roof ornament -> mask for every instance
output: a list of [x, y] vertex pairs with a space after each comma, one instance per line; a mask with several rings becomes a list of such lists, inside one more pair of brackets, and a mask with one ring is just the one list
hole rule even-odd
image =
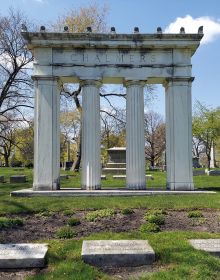
[[203, 34], [203, 26], [200, 26], [198, 29], [198, 34]]
[[134, 34], [138, 34], [139, 32], [139, 27], [134, 27]]
[[180, 34], [185, 34], [185, 29], [186, 28], [182, 27], [180, 29]]

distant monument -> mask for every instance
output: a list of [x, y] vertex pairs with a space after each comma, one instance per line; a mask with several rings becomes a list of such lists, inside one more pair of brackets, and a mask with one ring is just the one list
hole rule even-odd
[[115, 147], [107, 149], [108, 155], [108, 163], [107, 163], [105, 168], [102, 169], [103, 174], [119, 174], [123, 175], [126, 174], [126, 147]]

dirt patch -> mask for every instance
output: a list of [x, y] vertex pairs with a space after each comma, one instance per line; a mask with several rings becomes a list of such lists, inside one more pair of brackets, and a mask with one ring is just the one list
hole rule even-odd
[[[9, 229], [0, 229], [0, 243], [26, 243], [35, 242], [42, 239], [51, 239], [56, 238], [56, 231], [61, 227], [65, 226], [70, 217], [79, 217], [81, 224], [74, 227], [77, 233], [76, 239], [88, 236], [93, 233], [106, 232], [106, 231], [117, 232], [128, 232], [137, 230], [144, 221], [144, 216], [147, 211], [146, 209], [134, 209], [134, 213], [128, 215], [124, 215], [118, 210], [116, 214], [110, 217], [100, 218], [95, 221], [90, 222], [85, 219], [86, 214], [91, 211], [78, 211], [72, 216], [65, 215], [62, 213], [52, 213], [48, 216], [31, 214], [7, 215], [5, 216], [9, 218], [21, 218], [25, 225]], [[162, 231], [192, 231], [201, 232], [220, 233], [220, 210], [207, 209], [201, 211], [203, 218], [187, 218], [188, 211], [184, 210], [174, 211], [172, 210], [168, 210], [165, 216], [165, 224], [160, 227]], [[152, 272], [153, 267], [144, 267], [127, 269], [115, 269], [106, 272], [114, 277], [114, 279], [134, 279], [145, 272]], [[31, 269], [33, 270], [5, 271], [0, 271], [0, 280], [22, 280], [28, 275], [38, 274], [41, 270], [37, 269]]]

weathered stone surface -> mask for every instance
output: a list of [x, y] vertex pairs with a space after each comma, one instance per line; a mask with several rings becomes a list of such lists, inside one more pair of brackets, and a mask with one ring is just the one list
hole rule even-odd
[[22, 268], [39, 267], [43, 267], [45, 264], [45, 258], [48, 248], [49, 247], [45, 244], [26, 244], [23, 243], [19, 244], [0, 244], [0, 267], [1, 269], [10, 268]]
[[60, 179], [68, 179], [70, 177], [66, 174], [61, 174], [60, 177]]
[[210, 170], [208, 173], [209, 176], [220, 176], [220, 170]]
[[106, 180], [106, 175], [101, 175], [101, 180]]
[[4, 181], [4, 176], [0, 176], [0, 183], [3, 183]]
[[26, 176], [24, 175], [12, 175], [14, 176], [10, 176], [10, 183], [25, 183], [26, 181]]
[[191, 245], [196, 249], [205, 251], [210, 253], [216, 256], [220, 257], [220, 239], [191, 239], [190, 242]]
[[90, 241], [83, 241], [82, 250], [82, 257], [85, 262], [92, 265], [105, 267], [106, 266], [115, 266], [119, 267], [124, 266], [135, 266], [148, 265], [153, 263], [155, 259], [155, 254], [152, 248], [146, 240], [94, 240]]
[[206, 175], [206, 174], [205, 170], [193, 170], [193, 176]]
[[[126, 179], [126, 175], [113, 175], [113, 177], [112, 175], [113, 179]], [[154, 180], [153, 176], [151, 175], [145, 175], [147, 181], [148, 180]]]

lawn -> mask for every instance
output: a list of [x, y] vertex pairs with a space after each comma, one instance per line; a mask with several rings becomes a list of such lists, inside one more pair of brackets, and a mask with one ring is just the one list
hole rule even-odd
[[[220, 279], [220, 259], [214, 257], [201, 251], [194, 250], [188, 243], [188, 239], [193, 238], [220, 238], [220, 231], [208, 232], [199, 231], [195, 229], [190, 231], [182, 230], [174, 230], [162, 226], [162, 230], [156, 233], [140, 231], [139, 228], [124, 232], [114, 232], [110, 229], [92, 233], [86, 236], [73, 236], [69, 239], [54, 237], [46, 239], [39, 238], [36, 242], [45, 242], [49, 244], [49, 250], [47, 258], [48, 264], [46, 270], [38, 271], [36, 275], [29, 276], [27, 275], [27, 279], [74, 279], [78, 280], [101, 279], [129, 279], [129, 278], [118, 278], [110, 273], [90, 266], [83, 263], [80, 256], [82, 241], [85, 239], [147, 239], [154, 249], [156, 254], [156, 261], [151, 272], [144, 272], [136, 278], [130, 278], [131, 279], [202, 279]], [[27, 214], [29, 218], [38, 216], [46, 222], [47, 220], [43, 215], [62, 215], [70, 213], [72, 218], [83, 212], [84, 214], [88, 212], [93, 214], [99, 209], [103, 209], [105, 213], [111, 213], [110, 209], [117, 211], [117, 215], [113, 216], [111, 221], [121, 218], [123, 209], [133, 209], [137, 212], [151, 211], [149, 209], [162, 209], [170, 213], [179, 213], [182, 211], [200, 211], [204, 213], [211, 211], [216, 214], [220, 213], [220, 179], [216, 176], [198, 176], [194, 177], [195, 187], [200, 189], [215, 190], [217, 194], [191, 195], [168, 195], [133, 197], [67, 197], [63, 198], [49, 197], [51, 198], [44, 197], [22, 198], [10, 197], [10, 191], [31, 187], [32, 183], [32, 170], [28, 169], [20, 170], [16, 170], [9, 168], [0, 168], [0, 174], [5, 176], [6, 183], [0, 183], [0, 218], [5, 217], [9, 218], [13, 217], [20, 218]], [[153, 175], [154, 180], [148, 182], [148, 187], [153, 188], [165, 188], [165, 173], [156, 171], [147, 173]], [[63, 179], [61, 183], [63, 187], [80, 187], [80, 178], [79, 174], [73, 174], [69, 171], [63, 172], [73, 176], [68, 179]], [[28, 178], [28, 182], [21, 185], [9, 184], [9, 177], [14, 174], [25, 174]], [[102, 180], [102, 187], [125, 187], [125, 181], [121, 180], [114, 180], [108, 175], [106, 180]], [[89, 221], [91, 226], [103, 220], [103, 225], [107, 217], [99, 216], [97, 222]], [[0, 241], [2, 237], [5, 229], [0, 229]], [[73, 227], [76, 232], [81, 225]], [[81, 218], [84, 224], [85, 219]], [[56, 218], [53, 223], [57, 223]], [[202, 222], [201, 218], [197, 221]], [[16, 226], [13, 230], [16, 232]]]

